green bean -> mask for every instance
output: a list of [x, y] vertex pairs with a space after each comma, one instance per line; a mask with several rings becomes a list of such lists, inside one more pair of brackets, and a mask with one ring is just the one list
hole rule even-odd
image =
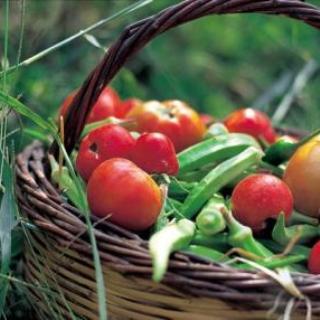
[[198, 215], [196, 219], [196, 224], [198, 228], [203, 234], [208, 236], [212, 236], [222, 231], [226, 228], [226, 224], [222, 214], [221, 209], [227, 210], [223, 196], [215, 194], [202, 209]]
[[240, 152], [251, 146], [256, 147], [258, 150], [260, 147], [256, 140], [252, 137], [248, 135], [244, 134], [237, 133], [233, 133], [225, 136], [219, 136], [206, 140], [194, 145], [183, 151], [178, 154], [179, 167], [179, 171], [178, 176], [180, 176], [187, 172], [195, 170], [201, 168], [205, 165], [209, 164], [223, 161], [238, 154]]
[[181, 213], [187, 218], [192, 218], [210, 198], [222, 188], [233, 180], [245, 170], [246, 170], [251, 166], [257, 163], [261, 158], [262, 152], [258, 149], [253, 147], [249, 147], [236, 156], [221, 163], [211, 171], [201, 180], [197, 186], [190, 191], [181, 209]]
[[153, 234], [149, 241], [149, 249], [152, 260], [153, 266], [153, 280], [157, 282], [161, 281], [166, 271], [168, 266], [170, 253], [187, 247], [190, 243], [195, 233], [196, 228], [194, 223], [187, 219], [183, 219], [176, 222], [168, 225], [157, 233]]

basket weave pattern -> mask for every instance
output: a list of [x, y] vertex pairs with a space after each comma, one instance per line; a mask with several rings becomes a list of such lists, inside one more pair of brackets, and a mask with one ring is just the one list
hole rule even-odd
[[[266, 311], [277, 312], [299, 310], [294, 319], [303, 319], [310, 310], [310, 300], [314, 317], [320, 319], [320, 277], [308, 274], [294, 273], [293, 278], [298, 288], [308, 299], [297, 299], [285, 293], [281, 286], [261, 272], [242, 271], [223, 265], [216, 264], [194, 256], [178, 253], [172, 256], [167, 274], [161, 284], [155, 284], [150, 279], [152, 269], [146, 241], [137, 235], [106, 221], [99, 221], [93, 217], [96, 237], [102, 262], [107, 288], [109, 312], [120, 319], [232, 319], [266, 319]], [[25, 256], [27, 280], [50, 288], [60, 296], [56, 298], [56, 305], [49, 306], [39, 291], [30, 288], [30, 292], [36, 300], [40, 319], [48, 319], [53, 311], [62, 313], [65, 318], [69, 318], [68, 306], [79, 316], [89, 319], [98, 319], [97, 302], [94, 267], [92, 263], [92, 250], [87, 233], [87, 228], [82, 214], [62, 197], [57, 187], [50, 181], [47, 165], [47, 155], [42, 145], [36, 142], [29, 146], [18, 156], [16, 161], [17, 195], [21, 212], [38, 228], [30, 233], [33, 246], [28, 246]], [[187, 0], [165, 10], [156, 15], [129, 26], [110, 48], [106, 55], [85, 81], [73, 102], [65, 123], [66, 139], [65, 143], [68, 151], [72, 150], [83, 128], [86, 118], [103, 87], [108, 84], [118, 71], [130, 57], [156, 36], [171, 28], [206, 15], [245, 12], [260, 12], [270, 14], [281, 14], [301, 20], [314, 27], [320, 28], [320, 9], [301, 1], [287, 0], [252, 1], [248, 0]], [[51, 152], [56, 153], [58, 149], [55, 143], [51, 148]]]

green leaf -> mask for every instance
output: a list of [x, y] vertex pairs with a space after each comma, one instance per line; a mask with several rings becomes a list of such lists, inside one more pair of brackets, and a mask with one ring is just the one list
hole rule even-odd
[[54, 129], [50, 124], [50, 123], [45, 120], [40, 116], [25, 105], [15, 98], [5, 93], [4, 91], [0, 90], [0, 102], [1, 102], [7, 105], [12, 109], [18, 113], [24, 116], [36, 124], [43, 129], [53, 133]]

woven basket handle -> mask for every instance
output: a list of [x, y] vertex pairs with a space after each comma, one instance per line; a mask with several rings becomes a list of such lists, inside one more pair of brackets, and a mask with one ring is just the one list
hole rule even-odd
[[[296, 19], [301, 20], [314, 27], [320, 29], [320, 8], [298, 0], [185, 0], [178, 4], [170, 7], [162, 11], [155, 15], [137, 22], [129, 26], [123, 31], [118, 39], [109, 49], [102, 60], [89, 75], [82, 85], [72, 103], [65, 121], [65, 145], [67, 152], [71, 152], [80, 135], [85, 123], [85, 121], [95, 102], [103, 89], [113, 78], [126, 61], [149, 42], [158, 35], [174, 27], [201, 17], [213, 14], [246, 13], [251, 13], [256, 12], [268, 14], [281, 14]], [[51, 148], [51, 152], [56, 154], [58, 150], [58, 146], [54, 143]]]

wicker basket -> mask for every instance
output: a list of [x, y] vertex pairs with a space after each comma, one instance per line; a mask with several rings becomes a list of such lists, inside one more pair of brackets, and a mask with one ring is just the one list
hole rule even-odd
[[[254, 319], [277, 318], [280, 313], [295, 319], [320, 319], [320, 277], [308, 274], [293, 273], [293, 278], [303, 297], [296, 297], [289, 294], [276, 282], [261, 272], [242, 271], [223, 265], [215, 264], [197, 257], [180, 253], [174, 254], [171, 259], [169, 269], [161, 285], [151, 281], [150, 277], [152, 269], [146, 241], [136, 235], [106, 221], [97, 221], [92, 218], [95, 223], [95, 234], [98, 244], [106, 283], [109, 314], [116, 319], [193, 319], [201, 320], [218, 319]], [[63, 319], [70, 319], [73, 312], [78, 318], [99, 319], [94, 267], [92, 260], [92, 252], [83, 215], [60, 195], [57, 187], [50, 181], [47, 163], [47, 152], [39, 142], [34, 142], [17, 157], [16, 167], [17, 185], [17, 195], [21, 211], [37, 228], [28, 234], [25, 255], [25, 276], [28, 281], [43, 289], [29, 288], [40, 319], [50, 319], [54, 313]], [[68, 152], [73, 148], [83, 128], [86, 117], [102, 89], [114, 76], [127, 60], [131, 56], [149, 42], [153, 38], [171, 28], [206, 15], [247, 12], [258, 12], [270, 14], [281, 14], [299, 20], [320, 29], [320, 9], [299, 0], [186, 0], [155, 15], [127, 27], [116, 42], [111, 46], [104, 58], [92, 72], [82, 86], [73, 102], [65, 124], [66, 139], [65, 145]], [[51, 152], [56, 154], [58, 149], [56, 145], [52, 145]]]

